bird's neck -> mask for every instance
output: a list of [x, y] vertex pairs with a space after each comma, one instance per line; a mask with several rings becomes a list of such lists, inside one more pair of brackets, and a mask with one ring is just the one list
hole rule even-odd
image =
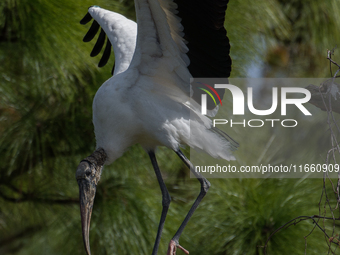
[[99, 181], [104, 164], [107, 159], [107, 155], [104, 149], [102, 148], [98, 148], [89, 156], [82, 160], [83, 161], [85, 161], [95, 166], [96, 171], [95, 176], [96, 174], [96, 186]]
[[107, 158], [107, 155], [104, 149], [102, 148], [98, 148], [89, 156], [84, 159], [84, 160], [89, 161], [89, 162], [99, 166], [103, 166]]

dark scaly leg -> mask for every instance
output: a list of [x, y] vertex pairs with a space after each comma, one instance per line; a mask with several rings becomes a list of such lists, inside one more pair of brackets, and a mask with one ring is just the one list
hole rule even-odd
[[148, 153], [152, 163], [158, 182], [159, 183], [162, 194], [162, 204], [163, 208], [162, 210], [161, 217], [155, 242], [153, 250], [152, 255], [157, 255], [159, 245], [164, 224], [171, 200], [171, 198], [164, 182], [161, 173], [159, 169], [154, 151], [149, 151]]
[[176, 249], [177, 247], [184, 251], [187, 255], [189, 252], [179, 245], [179, 239], [185, 227], [196, 209], [203, 198], [206, 194], [208, 190], [211, 185], [209, 181], [199, 173], [194, 171], [196, 170], [195, 169], [193, 165], [185, 156], [181, 151], [182, 150], [177, 150], [176, 153], [186, 165], [195, 176], [197, 178], [201, 185], [201, 190], [199, 194], [191, 208], [185, 218], [181, 225], [172, 239], [169, 244], [167, 255], [175, 255], [176, 253]]

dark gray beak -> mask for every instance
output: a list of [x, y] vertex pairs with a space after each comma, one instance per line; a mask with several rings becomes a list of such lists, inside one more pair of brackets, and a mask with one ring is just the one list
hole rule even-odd
[[92, 212], [96, 191], [96, 187], [100, 179], [101, 174], [103, 166], [106, 160], [107, 156], [103, 148], [99, 148], [89, 156], [79, 163], [76, 173], [76, 177], [79, 187], [79, 193], [80, 207], [82, 230], [82, 234], [85, 247], [87, 254], [91, 255], [89, 240], [89, 234], [90, 224]]
[[88, 255], [92, 254], [91, 253], [90, 251], [89, 238], [89, 231], [92, 212], [94, 201], [96, 190], [96, 185], [87, 181], [88, 180], [78, 180], [79, 189], [80, 207], [81, 216], [82, 230], [83, 239], [86, 251]]
[[77, 173], [76, 175], [79, 188], [80, 211], [81, 215], [82, 233], [84, 243], [87, 254], [89, 255], [91, 254], [89, 240], [89, 234], [90, 224], [95, 195], [96, 193], [96, 178], [93, 178], [93, 172], [89, 163], [83, 160], [79, 165], [77, 169]]

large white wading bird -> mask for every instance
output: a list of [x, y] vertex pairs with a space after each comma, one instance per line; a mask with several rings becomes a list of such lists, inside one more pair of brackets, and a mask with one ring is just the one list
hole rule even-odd
[[[81, 20], [81, 24], [85, 24], [94, 19], [93, 23], [84, 38], [86, 42], [92, 40], [101, 26], [101, 30], [91, 56], [97, 55], [103, 47], [107, 35], [108, 39], [99, 66], [105, 65], [110, 55], [112, 44], [115, 56], [114, 74], [98, 89], [93, 102], [93, 120], [97, 145], [95, 152], [80, 162], [75, 175], [79, 186], [82, 232], [86, 252], [90, 255], [89, 236], [89, 229], [96, 188], [104, 165], [110, 164], [118, 158], [132, 145], [138, 143], [146, 150], [150, 158], [161, 189], [163, 207], [152, 255], [157, 254], [161, 235], [171, 198], [162, 178], [155, 156], [155, 147], [166, 146], [175, 152], [199, 180], [201, 186], [201, 190], [196, 200], [169, 244], [167, 255], [176, 255], [176, 248], [183, 250], [186, 254], [190, 253], [179, 245], [179, 239], [187, 223], [210, 187], [210, 183], [205, 178], [195, 171], [193, 166], [180, 150], [180, 145], [188, 145], [192, 148], [204, 151], [214, 157], [229, 160], [234, 158], [231, 153], [238, 145], [228, 135], [213, 127], [210, 119], [201, 114], [199, 104], [202, 90], [190, 85], [190, 77], [229, 77], [231, 69], [231, 60], [229, 56], [230, 47], [224, 26], [224, 21], [228, 0], [135, 0], [137, 24], [121, 15], [96, 6], [90, 7], [86, 16]], [[217, 112], [218, 107], [208, 102], [208, 108], [211, 116]], [[217, 90], [222, 98], [225, 90]], [[194, 100], [190, 100], [191, 95]]]

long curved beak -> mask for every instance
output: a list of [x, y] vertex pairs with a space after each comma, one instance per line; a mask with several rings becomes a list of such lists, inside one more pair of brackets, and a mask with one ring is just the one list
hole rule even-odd
[[86, 251], [88, 255], [91, 255], [89, 240], [89, 231], [93, 205], [96, 191], [96, 186], [94, 182], [91, 182], [85, 179], [80, 179], [82, 180], [78, 180], [79, 189], [80, 207], [81, 216], [82, 230], [83, 239]]

